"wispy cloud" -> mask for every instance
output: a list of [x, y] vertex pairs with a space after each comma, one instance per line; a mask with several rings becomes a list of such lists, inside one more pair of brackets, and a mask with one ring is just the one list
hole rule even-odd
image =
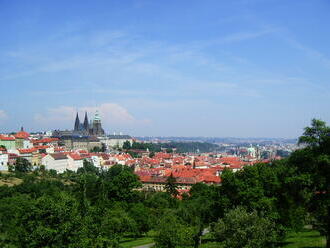
[[271, 28], [267, 28], [269, 29], [263, 29], [258, 31], [242, 32], [241, 32], [230, 34], [218, 40], [217, 43], [230, 43], [243, 41], [253, 39], [267, 35], [279, 31], [279, 29]]
[[0, 110], [0, 123], [3, 122], [8, 119], [8, 115], [7, 114], [4, 110]]
[[[157, 73], [161, 61], [172, 66], [181, 62], [202, 66], [207, 66], [219, 71], [231, 69], [226, 63], [212, 59], [201, 51], [205, 47], [243, 41], [260, 37], [277, 31], [273, 28], [267, 28], [255, 31], [239, 32], [226, 35], [217, 39], [209, 40], [194, 41], [178, 45], [173, 45], [162, 42], [148, 41], [128, 34], [122, 31], [117, 30], [113, 31], [109, 30], [98, 31], [85, 36], [80, 35], [67, 37], [52, 41], [52, 47], [32, 47], [23, 51], [10, 51], [5, 54], [23, 65], [29, 65], [27, 70], [16, 71], [14, 74], [4, 74], [0, 79], [2, 81], [26, 77], [40, 73], [48, 73], [65, 71], [95, 67], [109, 68], [117, 66], [134, 67], [135, 70], [143, 70], [144, 73]], [[82, 43], [86, 48], [78, 53], [74, 52], [76, 47], [81, 45]], [[153, 63], [147, 63], [146, 60], [153, 60], [159, 57], [157, 64]], [[61, 57], [56, 52], [59, 48], [61, 51]], [[164, 64], [161, 68], [164, 69]]]
[[317, 60], [324, 66], [330, 69], [330, 60], [326, 55], [315, 49], [309, 47], [296, 40], [292, 39], [287, 39], [290, 44], [296, 49], [301, 51], [309, 57]]
[[236, 32], [225, 34], [217, 38], [210, 39], [206, 40], [202, 40], [194, 41], [189, 44], [190, 47], [197, 49], [203, 48], [211, 46], [236, 43], [255, 39], [266, 36], [266, 35], [275, 34], [281, 31], [281, 29], [276, 27], [267, 27], [269, 26], [261, 28], [255, 30]]

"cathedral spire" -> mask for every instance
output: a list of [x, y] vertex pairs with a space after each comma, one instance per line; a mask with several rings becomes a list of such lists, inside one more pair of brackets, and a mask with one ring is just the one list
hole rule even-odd
[[77, 113], [74, 127], [74, 131], [79, 131], [80, 123], [78, 112]]
[[83, 126], [86, 132], [87, 131], [89, 130], [89, 124], [88, 119], [87, 112], [86, 110], [85, 115]]

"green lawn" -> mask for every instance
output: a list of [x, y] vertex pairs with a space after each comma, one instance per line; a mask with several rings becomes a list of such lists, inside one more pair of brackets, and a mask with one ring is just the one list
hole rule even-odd
[[[300, 232], [290, 232], [287, 236], [283, 243], [280, 244], [279, 247], [284, 248], [325, 248], [326, 242], [325, 237], [321, 236], [320, 235], [318, 231], [313, 230], [309, 229], [306, 229]], [[201, 245], [201, 248], [220, 248], [222, 247], [220, 243], [214, 242], [208, 242], [206, 243]]]
[[[300, 232], [290, 232], [285, 240], [278, 247], [285, 248], [325, 248], [326, 240], [325, 242], [325, 237], [321, 236], [318, 231], [307, 229]], [[123, 239], [121, 243], [120, 242], [121, 247], [126, 248], [133, 248], [133, 247], [152, 243], [154, 242], [151, 234], [148, 234], [147, 236], [136, 239], [131, 238], [127, 238]], [[199, 248], [220, 248], [223, 246], [217, 242], [208, 242], [202, 244]]]
[[128, 237], [122, 239], [120, 243], [120, 247], [125, 248], [132, 248], [138, 246], [147, 244], [154, 243], [153, 238], [154, 233], [155, 232], [151, 231], [147, 233], [147, 235], [136, 239], [132, 238], [128, 238]]
[[129, 239], [121, 242], [120, 245], [123, 248], [131, 248], [142, 245], [149, 244], [154, 242], [152, 238], [150, 237], [141, 237], [143, 238], [133, 239]]
[[216, 242], [206, 242], [208, 243], [204, 243], [199, 247], [202, 248], [221, 248], [224, 247], [220, 244], [222, 243]]
[[288, 234], [288, 235], [283, 244], [282, 248], [324, 248], [326, 244], [326, 241], [324, 237], [320, 236], [319, 232], [314, 230], [305, 229], [305, 230], [295, 233], [293, 232]]

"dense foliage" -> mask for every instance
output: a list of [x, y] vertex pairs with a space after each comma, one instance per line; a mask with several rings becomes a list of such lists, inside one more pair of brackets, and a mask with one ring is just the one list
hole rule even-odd
[[163, 148], [166, 152], [171, 153], [174, 149], [176, 149], [176, 152], [182, 153], [195, 152], [211, 152], [215, 151], [219, 149], [219, 146], [215, 144], [204, 142], [178, 142], [158, 143], [144, 143], [134, 142], [131, 146], [130, 142], [126, 141], [123, 146], [123, 149], [128, 150], [132, 149], [143, 150], [147, 150], [147, 149], [151, 152], [160, 152]]
[[131, 168], [117, 164], [107, 171], [103, 171], [86, 162], [76, 173], [69, 171], [59, 175], [52, 171], [48, 171], [43, 168], [31, 172], [32, 168], [28, 162], [20, 159], [10, 174], [0, 174], [2, 180], [11, 177], [21, 178], [23, 182], [11, 187], [5, 185], [0, 187], [0, 247], [119, 247], [124, 237], [139, 237], [151, 230], [155, 232], [154, 240], [157, 247], [199, 247], [202, 236], [208, 233], [211, 239], [221, 243], [222, 247], [277, 247], [288, 231], [299, 230], [308, 223], [327, 237], [329, 248], [330, 212], [330, 128], [323, 122], [313, 119], [311, 127], [307, 128], [299, 141], [306, 145], [303, 149], [296, 151], [287, 159], [264, 164], [257, 164], [235, 173], [228, 170], [222, 172], [222, 186], [210, 186], [203, 184], [194, 185], [189, 194], [182, 195], [181, 200], [176, 197], [177, 192], [174, 178], [170, 177], [167, 182], [167, 192], [145, 192], [138, 190], [141, 184]]

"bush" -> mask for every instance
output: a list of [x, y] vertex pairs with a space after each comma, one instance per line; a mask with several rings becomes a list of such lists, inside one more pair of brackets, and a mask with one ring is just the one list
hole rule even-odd
[[226, 248], [255, 248], [272, 247], [272, 245], [276, 240], [276, 233], [274, 227], [275, 226], [268, 218], [259, 217], [256, 212], [248, 213], [245, 209], [241, 207], [237, 207], [236, 209], [230, 211], [226, 214], [222, 220], [220, 220], [213, 226], [212, 231], [214, 238], [218, 241], [223, 241]]

